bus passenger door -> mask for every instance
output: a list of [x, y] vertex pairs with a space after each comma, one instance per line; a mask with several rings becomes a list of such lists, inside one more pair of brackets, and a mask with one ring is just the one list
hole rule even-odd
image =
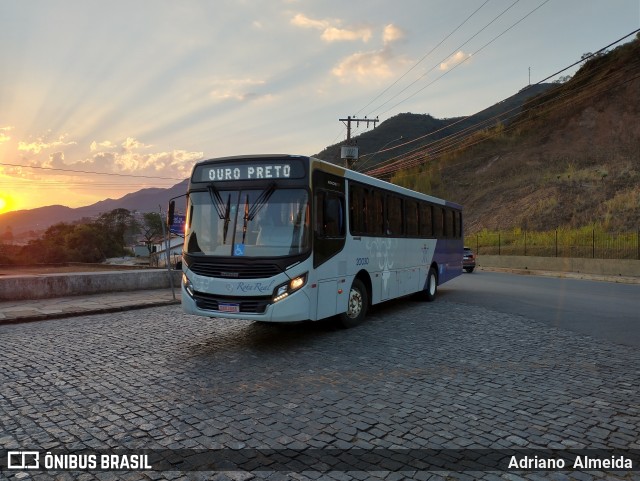
[[316, 169], [312, 174], [313, 188], [313, 264], [318, 284], [317, 319], [328, 317], [344, 311], [347, 305], [346, 294], [338, 294], [339, 289], [348, 290], [341, 281], [345, 279], [346, 273], [346, 262], [344, 249], [346, 238], [345, 180], [341, 177]]

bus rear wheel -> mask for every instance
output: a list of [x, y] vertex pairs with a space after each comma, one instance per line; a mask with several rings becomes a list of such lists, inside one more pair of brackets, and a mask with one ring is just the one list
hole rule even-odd
[[347, 311], [339, 315], [338, 319], [342, 327], [347, 328], [355, 327], [363, 322], [366, 316], [369, 300], [368, 292], [361, 280], [356, 278], [354, 280], [349, 292]]

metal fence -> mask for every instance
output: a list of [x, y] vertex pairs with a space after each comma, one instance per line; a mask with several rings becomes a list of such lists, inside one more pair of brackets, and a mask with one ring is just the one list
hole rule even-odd
[[635, 232], [619, 233], [610, 233], [583, 229], [575, 231], [559, 230], [542, 232], [524, 231], [518, 229], [511, 231], [505, 231], [491, 232], [485, 231], [465, 237], [465, 245], [475, 249], [477, 255], [509, 255], [551, 257], [591, 258], [606, 259], [640, 259], [640, 229]]

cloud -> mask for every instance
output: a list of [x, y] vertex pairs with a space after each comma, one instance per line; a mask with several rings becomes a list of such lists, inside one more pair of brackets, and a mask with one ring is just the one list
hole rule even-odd
[[322, 30], [321, 39], [327, 42], [346, 41], [355, 41], [360, 40], [366, 43], [371, 39], [372, 35], [371, 29], [367, 27], [353, 28], [349, 29], [345, 28], [339, 28], [342, 22], [336, 19], [330, 20], [318, 20], [312, 19], [298, 12], [291, 20], [291, 24], [303, 28], [309, 28], [318, 30]]
[[439, 68], [442, 72], [450, 69], [459, 64], [465, 61], [472, 56], [471, 55], [463, 52], [464, 51], [459, 51], [440, 64]]
[[267, 83], [263, 80], [246, 78], [244, 79], [222, 79], [214, 81], [210, 95], [213, 99], [219, 101], [234, 100], [242, 102], [254, 100], [263, 97], [267, 98], [271, 96], [267, 94], [261, 94], [255, 91], [255, 87], [261, 87]]
[[64, 134], [60, 136], [59, 135], [58, 139], [50, 142], [46, 141], [46, 136], [41, 137], [32, 142], [26, 142], [20, 141], [18, 145], [18, 150], [32, 153], [37, 154], [46, 149], [63, 147], [78, 144], [74, 141], [64, 141], [68, 134]]
[[[78, 161], [72, 165], [81, 165], [87, 170], [94, 170], [102, 172], [130, 173], [136, 175], [154, 175], [187, 177], [196, 161], [201, 160], [204, 156], [204, 152], [195, 152], [183, 150], [178, 150], [155, 152], [148, 152], [152, 145], [147, 145], [133, 137], [127, 137], [123, 142], [117, 142], [105, 141], [98, 143], [94, 141], [91, 145], [92, 156], [86, 159]], [[113, 147], [120, 145], [122, 149], [113, 151]], [[104, 147], [105, 151], [98, 151], [98, 147]]]
[[[133, 137], [126, 137], [124, 141], [116, 142], [106, 140], [101, 142], [91, 142], [89, 156], [75, 160], [65, 159], [65, 153], [61, 151], [52, 152], [45, 160], [32, 159], [29, 165], [58, 169], [80, 169], [87, 172], [112, 173], [123, 173], [135, 175], [154, 175], [164, 177], [170, 177], [183, 178], [188, 177], [195, 162], [204, 158], [204, 152], [196, 152], [178, 149], [166, 151], [150, 152], [151, 145], [147, 145]], [[11, 175], [19, 175], [23, 177], [36, 178], [39, 174], [19, 169]]]
[[342, 83], [359, 83], [363, 84], [391, 78], [397, 73], [398, 69], [404, 68], [406, 61], [395, 56], [391, 49], [387, 48], [374, 51], [354, 53], [344, 59], [332, 69], [332, 74], [337, 77]]
[[374, 52], [359, 52], [351, 55], [340, 62], [332, 71], [333, 74], [342, 79], [345, 79], [351, 76], [359, 77], [372, 76], [387, 78], [391, 74], [384, 51], [376, 51]]
[[389, 24], [384, 27], [383, 34], [383, 43], [386, 45], [393, 42], [404, 38], [405, 34], [403, 30], [393, 24]]
[[291, 19], [291, 23], [296, 26], [304, 28], [311, 28], [323, 30], [330, 26], [330, 22], [326, 20], [314, 20], [310, 18], [305, 16], [304, 14], [298, 13]]
[[49, 154], [49, 159], [42, 164], [43, 167], [54, 168], [62, 168], [69, 167], [65, 164], [64, 159], [65, 157], [63, 152], [59, 151]]
[[[25, 162], [25, 167], [0, 167], [0, 174], [14, 178], [35, 181], [46, 181], [51, 178], [51, 174], [40, 175], [47, 171], [29, 169], [28, 166], [67, 170], [80, 170], [87, 173], [82, 175], [75, 173], [61, 173], [55, 178], [63, 182], [67, 179], [75, 179], [79, 182], [92, 182], [97, 177], [89, 173], [109, 173], [156, 176], [179, 180], [189, 176], [195, 162], [204, 159], [204, 153], [178, 149], [162, 151], [152, 151], [152, 146], [144, 143], [134, 137], [130, 136], [122, 140], [114, 141], [108, 140], [91, 142], [89, 150], [84, 157], [81, 153], [76, 157], [71, 159], [68, 151], [57, 150], [48, 154], [42, 153], [21, 159]], [[50, 146], [60, 141], [46, 143]], [[66, 145], [71, 142], [61, 142]], [[35, 152], [31, 148], [29, 152]]]
[[0, 127], [0, 144], [1, 144], [10, 140], [11, 140], [11, 137], [6, 134], [15, 128], [12, 126], [3, 126], [5, 127]]
[[321, 36], [322, 39], [328, 42], [341, 41], [352, 41], [360, 39], [364, 42], [368, 42], [372, 35], [371, 29], [363, 28], [354, 30], [342, 29], [334, 27], [328, 27], [323, 32]]
[[204, 152], [191, 152], [183, 150], [173, 150], [173, 151], [150, 153], [145, 154], [130, 152], [122, 154], [114, 154], [112, 158], [113, 165], [119, 168], [116, 170], [140, 174], [145, 174], [154, 175], [166, 172], [166, 175], [173, 175], [177, 174], [186, 177], [189, 173], [193, 165], [197, 160], [201, 160], [204, 156]]
[[123, 141], [121, 145], [123, 150], [126, 152], [136, 149], [142, 149], [151, 147], [151, 145], [146, 145], [140, 142], [136, 139], [132, 137], [127, 137], [124, 142]]
[[90, 145], [90, 151], [92, 152], [96, 151], [100, 149], [112, 149], [116, 147], [116, 145], [107, 140], [108, 141], [99, 142], [93, 141]]

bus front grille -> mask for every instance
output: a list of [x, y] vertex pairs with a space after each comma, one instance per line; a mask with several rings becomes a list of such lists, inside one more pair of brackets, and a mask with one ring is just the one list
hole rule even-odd
[[267, 296], [240, 298], [229, 298], [222, 296], [218, 296], [199, 292], [195, 292], [193, 297], [196, 304], [199, 309], [215, 311], [220, 311], [219, 304], [228, 304], [230, 303], [239, 304], [239, 313], [261, 314], [265, 312], [266, 308], [271, 302], [271, 297]]
[[278, 265], [274, 264], [262, 264], [258, 263], [248, 264], [221, 264], [213, 263], [195, 262], [189, 265], [189, 268], [196, 274], [208, 277], [235, 279], [248, 279], [267, 278], [272, 277], [282, 272]]

